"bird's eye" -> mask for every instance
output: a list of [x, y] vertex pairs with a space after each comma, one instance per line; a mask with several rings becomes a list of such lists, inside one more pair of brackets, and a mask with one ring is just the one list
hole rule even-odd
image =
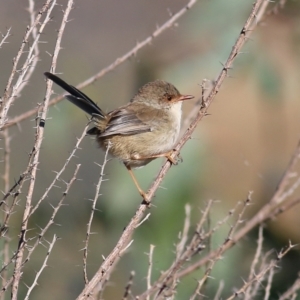
[[171, 95], [167, 95], [167, 100], [170, 100], [168, 101], [172, 100], [172, 96]]

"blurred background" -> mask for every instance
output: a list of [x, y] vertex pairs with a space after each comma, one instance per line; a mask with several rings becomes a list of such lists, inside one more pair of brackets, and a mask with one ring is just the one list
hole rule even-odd
[[[234, 66], [209, 110], [209, 115], [202, 120], [192, 138], [180, 153], [184, 162], [171, 168], [156, 195], [150, 218], [135, 232], [134, 242], [115, 270], [105, 294], [104, 299], [121, 299], [131, 270], [136, 272], [133, 289], [136, 294], [145, 290], [150, 244], [156, 245], [154, 253], [153, 280], [168, 267], [174, 256], [174, 245], [183, 226], [185, 204], [190, 203], [193, 209], [192, 218], [194, 223], [199, 219], [200, 211], [209, 199], [219, 200], [211, 213], [212, 224], [224, 217], [237, 202], [246, 198], [249, 191], [253, 191], [253, 204], [248, 210], [249, 217], [271, 198], [298, 142], [300, 133], [300, 67], [300, 34], [299, 1], [289, 1], [277, 15], [270, 15], [259, 25], [235, 62]], [[162, 79], [173, 83], [182, 93], [195, 95], [196, 99], [184, 104], [184, 117], [188, 114], [201, 94], [202, 79], [215, 80], [252, 8], [253, 1], [215, 0], [200, 1], [180, 19], [175, 26], [166, 31], [132, 58], [84, 90], [106, 112], [128, 102], [140, 86], [151, 80]], [[151, 0], [104, 1], [86, 0], [76, 1], [64, 34], [56, 71], [68, 82], [74, 85], [83, 81], [114, 61], [147, 37], [169, 18], [170, 12], [175, 13], [188, 2], [181, 0]], [[81, 180], [73, 186], [66, 200], [67, 205], [61, 208], [55, 222], [61, 226], [53, 226], [47, 234], [49, 241], [55, 232], [61, 238], [56, 244], [48, 262], [49, 267], [43, 273], [31, 299], [74, 299], [83, 288], [82, 259], [86, 227], [97, 182], [104, 154], [90, 137], [86, 137], [62, 178], [67, 181], [71, 178], [77, 164], [82, 164], [78, 176]], [[107, 181], [103, 182], [93, 225], [88, 262], [89, 277], [94, 274], [102, 260], [111, 250], [141, 201], [137, 191], [127, 171], [119, 161], [112, 159], [105, 170]], [[34, 202], [38, 201], [66, 160], [87, 123], [87, 116], [64, 99], [49, 111], [40, 159]], [[9, 113], [10, 119], [34, 107], [43, 101], [46, 85], [43, 75], [50, 67], [51, 57], [66, 0], [60, 0], [52, 15], [52, 21], [44, 32], [40, 46], [40, 61], [33, 76]], [[0, 33], [11, 27], [11, 35], [0, 51], [0, 87], [3, 92], [12, 67], [12, 61], [18, 50], [29, 19], [26, 1], [11, 0], [0, 3]], [[230, 251], [213, 272], [214, 280], [210, 280], [206, 292], [209, 299], [215, 294], [220, 278], [225, 279], [224, 297], [232, 292], [233, 288], [243, 284], [242, 278], [247, 275], [256, 245], [257, 232], [252, 232], [247, 240]], [[300, 243], [300, 208], [296, 207], [270, 223], [266, 228], [265, 249], [279, 249], [291, 242]], [[25, 170], [34, 139], [34, 118], [30, 118], [9, 130], [11, 137], [11, 183]], [[48, 220], [52, 212], [51, 206], [57, 204], [66, 185], [60, 181], [32, 219], [30, 235], [35, 236]], [[282, 272], [275, 277], [277, 284], [272, 293], [277, 295], [291, 284], [300, 268], [299, 252], [293, 251], [282, 264]], [[20, 292], [25, 293], [40, 266], [47, 250], [41, 246], [39, 253], [26, 265]], [[163, 159], [158, 159], [135, 173], [142, 187], [147, 189], [160, 169]], [[196, 285], [201, 271], [185, 278], [176, 299], [187, 299]], [[24, 196], [19, 209], [13, 216], [10, 231], [17, 244]], [[216, 247], [223, 242], [231, 223], [227, 224], [212, 240], [212, 247]], [[63, 93], [60, 88], [53, 86], [55, 93]], [[4, 168], [0, 162], [0, 174]], [[42, 6], [39, 1], [36, 11]]]

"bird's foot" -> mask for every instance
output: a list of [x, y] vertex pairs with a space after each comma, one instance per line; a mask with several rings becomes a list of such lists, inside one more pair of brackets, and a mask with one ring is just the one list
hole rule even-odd
[[173, 165], [177, 165], [178, 163], [183, 161], [182, 157], [178, 154], [174, 157], [172, 157], [172, 155], [175, 151], [174, 149], [166, 153], [164, 153], [164, 155]]

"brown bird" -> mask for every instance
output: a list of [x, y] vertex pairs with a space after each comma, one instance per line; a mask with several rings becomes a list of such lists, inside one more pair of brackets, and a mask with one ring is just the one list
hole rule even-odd
[[140, 187], [131, 169], [141, 167], [159, 157], [165, 157], [173, 163], [175, 162], [171, 155], [175, 144], [179, 135], [182, 110], [181, 109], [182, 101], [194, 98], [192, 95], [181, 95], [177, 89], [170, 83], [160, 80], [148, 83], [141, 87], [137, 93], [129, 103], [110, 112], [106, 113], [94, 102], [90, 98], [73, 86], [68, 84], [57, 76], [46, 71], [44, 75], [65, 90], [71, 94], [65, 96], [68, 100], [92, 116], [95, 126], [86, 132], [90, 135], [96, 135], [97, 140], [101, 148], [105, 150], [109, 146], [109, 153], [123, 162], [130, 174], [139, 192], [147, 203], [147, 195]]

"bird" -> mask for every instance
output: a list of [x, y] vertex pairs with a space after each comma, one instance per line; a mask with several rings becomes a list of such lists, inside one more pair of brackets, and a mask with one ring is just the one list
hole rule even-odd
[[132, 169], [143, 167], [158, 157], [165, 157], [173, 164], [177, 163], [172, 157], [173, 149], [179, 136], [181, 124], [182, 106], [182, 102], [195, 98], [191, 95], [182, 95], [172, 84], [162, 80], [156, 80], [143, 85], [132, 99], [125, 105], [106, 113], [92, 100], [85, 94], [72, 85], [70, 85], [54, 74], [46, 71], [44, 75], [70, 94], [64, 96], [65, 98], [91, 116], [93, 122], [95, 126], [87, 131], [87, 135], [94, 135], [100, 147], [104, 150], [108, 149], [109, 154], [121, 160], [129, 172], [137, 189], [145, 202], [149, 201], [147, 194], [143, 191], [133, 173]]

